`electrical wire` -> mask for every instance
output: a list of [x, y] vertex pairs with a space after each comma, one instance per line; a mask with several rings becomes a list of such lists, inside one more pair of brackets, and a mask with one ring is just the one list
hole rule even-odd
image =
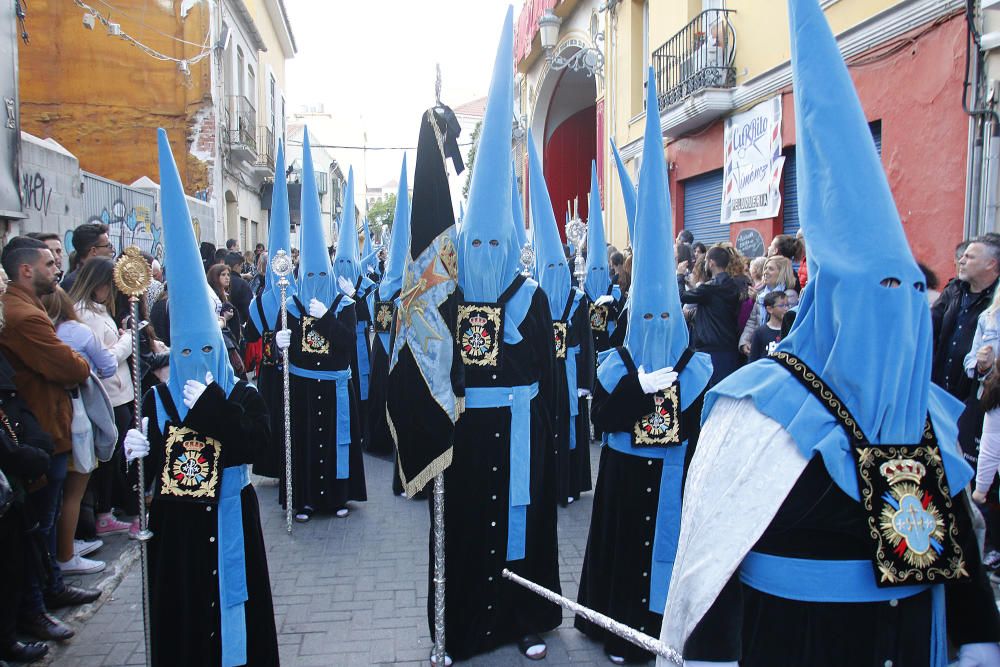
[[[168, 62], [185, 63], [190, 66], [196, 64], [211, 55], [211, 49], [204, 45], [201, 52], [191, 57], [185, 58], [177, 58], [167, 55], [148, 46], [121, 29], [119, 24], [120, 38], [157, 60]], [[98, 11], [81, 0], [74, 0], [75, 4], [89, 13], [110, 30], [112, 22]]]
[[162, 31], [161, 31], [119, 8], [106, 0], [96, 0], [111, 10], [130, 19], [134, 22], [143, 27], [162, 36], [177, 42], [200, 48], [205, 48], [209, 41], [210, 37], [210, 32], [206, 34], [206, 38], [203, 43], [196, 43], [181, 39]]

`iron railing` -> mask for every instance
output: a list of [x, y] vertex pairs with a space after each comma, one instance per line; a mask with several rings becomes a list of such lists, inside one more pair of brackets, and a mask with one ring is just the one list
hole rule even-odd
[[272, 129], [262, 125], [257, 128], [257, 156], [256, 165], [269, 168], [273, 172], [275, 168], [275, 158], [274, 135]]
[[231, 146], [243, 146], [256, 153], [257, 149], [256, 111], [250, 100], [243, 96], [230, 96], [227, 101], [225, 124], [226, 141]]
[[735, 86], [736, 72], [734, 65], [736, 44], [730, 16], [735, 10], [711, 9], [702, 12], [681, 30], [653, 52], [652, 61], [655, 72], [659, 107], [661, 111], [696, 92], [708, 88], [727, 88]]

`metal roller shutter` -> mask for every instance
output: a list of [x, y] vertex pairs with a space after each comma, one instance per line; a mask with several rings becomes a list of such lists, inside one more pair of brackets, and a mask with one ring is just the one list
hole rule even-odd
[[[797, 192], [796, 155], [795, 147], [791, 146], [785, 152], [786, 159], [783, 169], [784, 184], [783, 199], [784, 214], [783, 221], [783, 234], [795, 235], [800, 227]], [[882, 153], [881, 121], [874, 121], [869, 125], [879, 156]]]
[[695, 241], [708, 245], [722, 241], [728, 241], [730, 237], [730, 226], [721, 224], [721, 216], [723, 181], [723, 170], [720, 169], [684, 180], [684, 228], [692, 233]]

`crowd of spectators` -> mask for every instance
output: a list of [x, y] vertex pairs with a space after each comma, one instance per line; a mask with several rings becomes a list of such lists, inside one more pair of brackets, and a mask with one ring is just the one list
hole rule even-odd
[[[4, 246], [0, 263], [0, 560], [0, 661], [33, 662], [48, 654], [48, 641], [64, 641], [73, 637], [75, 630], [50, 612], [95, 601], [101, 595], [97, 587], [68, 583], [95, 581], [86, 577], [104, 571], [108, 563], [97, 558], [110, 540], [136, 539], [139, 528], [138, 485], [135, 468], [126, 464], [121, 440], [134, 423], [133, 355], [138, 354], [140, 392], [169, 377], [169, 334], [168, 279], [158, 259], [143, 251], [153, 277], [145, 297], [138, 300], [139, 320], [133, 321], [129, 299], [117, 290], [113, 277], [115, 249], [105, 224], [90, 223], [78, 226], [72, 233], [72, 252], [65, 258], [61, 237], [48, 232], [15, 237]], [[232, 238], [224, 251], [202, 243], [206, 277], [234, 367], [243, 373], [248, 352], [242, 332], [253, 298], [262, 288], [268, 258], [263, 243], [243, 254]], [[134, 329], [138, 327], [139, 350], [133, 350]]]

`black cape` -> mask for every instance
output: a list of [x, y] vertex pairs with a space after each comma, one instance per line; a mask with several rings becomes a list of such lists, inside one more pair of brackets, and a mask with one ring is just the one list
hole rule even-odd
[[[154, 535], [148, 543], [150, 595], [152, 664], [157, 667], [216, 665], [221, 663], [221, 641], [217, 541], [217, 508], [210, 505], [162, 496], [156, 491], [149, 510], [149, 528]], [[238, 382], [227, 399], [218, 383], [211, 384], [183, 420], [183, 425], [221, 442], [220, 468], [250, 463], [267, 447], [270, 438], [267, 410], [257, 391], [245, 382]], [[267, 667], [279, 664], [278, 650], [265, 547], [261, 529], [258, 500], [252, 484], [242, 489], [241, 498], [248, 598], [245, 608], [248, 665]], [[165, 439], [156, 415], [153, 391], [145, 395], [143, 413], [151, 417], [148, 429], [150, 450], [145, 469], [147, 480], [156, 482], [157, 489], [165, 458]]]
[[[293, 506], [298, 512], [308, 506], [319, 512], [332, 512], [344, 507], [348, 501], [367, 501], [363, 458], [360, 445], [361, 427], [357, 411], [357, 396], [354, 382], [348, 382], [348, 405], [340, 405], [337, 400], [336, 382], [303, 377], [291, 374], [291, 388], [292, 466]], [[315, 329], [328, 343], [328, 353], [305, 352], [302, 342], [302, 320], [289, 314], [289, 327], [291, 334], [289, 357], [291, 366], [312, 371], [332, 371], [349, 369], [356, 356], [356, 309], [349, 304], [336, 313], [338, 296], [325, 315], [314, 323]], [[351, 443], [349, 447], [349, 479], [336, 480], [337, 462], [336, 436], [338, 416], [341, 411], [348, 412], [351, 420]], [[285, 486], [283, 482], [279, 488], [279, 502], [285, 502]], [[296, 299], [300, 312], [307, 312], [303, 305]]]
[[[466, 387], [510, 387], [539, 383], [539, 394], [531, 401], [530, 488], [531, 503], [527, 510], [525, 559], [506, 561], [510, 467], [511, 409], [505, 408], [467, 409], [456, 424], [453, 460], [445, 475], [445, 544], [447, 575], [446, 598], [446, 649], [454, 659], [464, 659], [516, 641], [526, 635], [555, 629], [562, 619], [560, 608], [500, 576], [505, 567], [556, 592], [560, 591], [556, 526], [556, 490], [551, 419], [554, 375], [554, 351], [552, 322], [546, 297], [538, 288], [519, 330], [524, 339], [516, 345], [502, 344], [500, 367], [465, 366]], [[433, 636], [433, 571], [428, 569], [428, 622]]]

